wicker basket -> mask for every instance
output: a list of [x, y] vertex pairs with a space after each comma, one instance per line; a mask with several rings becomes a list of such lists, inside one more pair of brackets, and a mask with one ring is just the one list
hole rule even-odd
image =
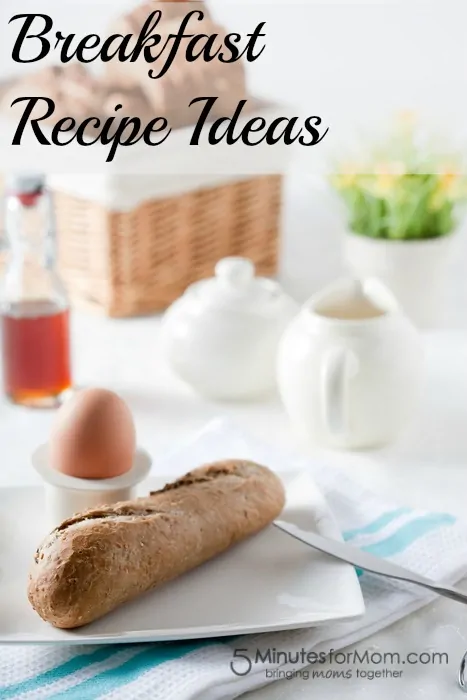
[[183, 293], [189, 284], [213, 274], [215, 263], [222, 257], [233, 255], [248, 257], [255, 263], [260, 274], [271, 276], [277, 271], [282, 178], [279, 174], [252, 177], [164, 198], [151, 199], [128, 211], [113, 211], [104, 204], [60, 191], [54, 192], [59, 242], [59, 264], [73, 303], [77, 305], [96, 308], [113, 317], [143, 315], [162, 310]]

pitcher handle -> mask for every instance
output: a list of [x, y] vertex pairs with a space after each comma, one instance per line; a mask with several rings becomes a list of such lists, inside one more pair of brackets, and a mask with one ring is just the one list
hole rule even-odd
[[349, 409], [349, 387], [350, 379], [358, 372], [358, 361], [356, 356], [351, 350], [341, 347], [331, 348], [324, 360], [321, 376], [323, 417], [324, 424], [329, 434], [337, 438], [346, 439], [350, 432]]

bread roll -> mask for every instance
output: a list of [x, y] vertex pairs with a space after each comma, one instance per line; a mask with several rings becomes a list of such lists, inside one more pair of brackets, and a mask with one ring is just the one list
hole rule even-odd
[[[187, 2], [183, 0], [150, 0], [139, 4], [132, 11], [119, 16], [111, 25], [107, 33], [108, 36], [115, 35], [125, 36], [131, 34], [133, 38], [128, 50], [130, 50], [135, 46], [137, 39], [151, 13], [158, 11], [162, 12], [161, 19], [154, 31], [163, 35], [165, 22], [175, 19], [178, 28], [184, 16], [193, 11], [202, 11], [205, 18], [210, 18], [210, 13], [204, 2], [200, 1]], [[128, 64], [121, 63], [117, 60], [112, 60], [107, 65], [107, 78], [109, 82], [117, 84], [123, 89], [134, 88], [138, 83], [131, 68]]]
[[127, 601], [196, 567], [270, 524], [280, 513], [284, 505], [284, 490], [280, 479], [267, 468], [248, 461], [231, 460], [201, 467], [145, 498], [89, 511], [65, 521], [48, 536], [36, 552], [29, 580], [28, 595], [31, 605], [44, 620], [59, 628], [76, 628], [96, 620]]
[[[166, 117], [171, 127], [176, 128], [195, 124], [204, 105], [189, 106], [193, 99], [205, 96], [218, 97], [212, 111], [212, 117], [231, 116], [240, 100], [247, 98], [246, 76], [244, 62], [224, 63], [216, 59], [207, 62], [201, 57], [192, 62], [186, 60], [186, 49], [192, 38], [185, 38], [181, 42], [174, 60], [167, 72], [159, 78], [151, 78], [148, 73], [153, 70], [156, 75], [161, 71], [168, 57], [172, 43], [154, 63], [148, 63], [143, 53], [134, 61], [121, 62], [113, 60], [107, 65], [107, 80], [127, 90], [140, 88], [153, 110], [153, 115]], [[177, 14], [177, 5], [166, 5], [171, 8], [169, 15], [161, 3], [147, 3], [138, 7], [131, 13], [120, 18], [110, 33], [133, 34], [133, 40], [130, 49], [134, 46], [148, 16], [155, 9], [163, 9], [163, 20], [156, 27], [155, 32], [161, 34], [162, 41], [154, 50], [154, 55], [160, 52], [170, 36], [178, 33], [184, 15], [193, 10], [202, 10], [205, 18], [201, 21], [191, 20], [188, 33], [210, 36], [217, 35], [216, 46], [222, 45], [227, 34], [226, 30], [210, 18], [203, 3], [190, 3], [180, 2], [181, 11]], [[201, 41], [196, 48], [197, 52], [202, 51], [203, 45]]]
[[[74, 118], [78, 123], [87, 117], [100, 115], [101, 107], [102, 88], [98, 80], [93, 77], [80, 63], [71, 63], [65, 66], [53, 66], [42, 69], [15, 82], [2, 97], [1, 104], [1, 110], [13, 117], [22, 115], [26, 106], [25, 102], [19, 103], [12, 108], [11, 104], [16, 98], [37, 96], [51, 98], [55, 104], [54, 114], [45, 122], [52, 126], [62, 119], [68, 117]], [[40, 102], [35, 108], [32, 114], [32, 118], [37, 118], [43, 115], [45, 111], [44, 103]]]

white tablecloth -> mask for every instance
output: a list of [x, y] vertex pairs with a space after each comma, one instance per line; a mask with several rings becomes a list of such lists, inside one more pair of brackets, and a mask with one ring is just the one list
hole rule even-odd
[[[219, 405], [200, 399], [168, 372], [160, 355], [159, 320], [155, 318], [115, 321], [75, 314], [73, 328], [76, 381], [80, 384], [104, 386], [116, 390], [129, 402], [136, 419], [139, 443], [152, 453], [156, 471], [159, 457], [178, 440], [218, 415], [228, 416], [255, 435], [288, 448], [298, 448], [278, 399], [260, 403]], [[398, 445], [376, 452], [344, 454], [316, 450], [314, 454], [351, 471], [366, 485], [409, 505], [464, 515], [467, 490], [467, 370], [467, 332], [434, 332], [425, 337], [427, 381], [422, 411]], [[449, 665], [412, 666], [398, 679], [372, 680], [284, 680], [251, 695], [251, 700], [299, 700], [317, 692], [317, 697], [327, 700], [372, 697], [374, 692], [383, 700], [427, 700], [456, 697], [455, 674], [459, 659], [467, 645], [467, 615], [462, 607], [448, 601], [439, 601], [431, 608], [378, 635], [368, 643], [381, 651], [420, 651], [432, 649], [449, 654]], [[0, 486], [36, 482], [37, 478], [29, 463], [30, 452], [40, 443], [46, 441], [53, 415], [49, 412], [31, 412], [0, 401], [0, 443], [2, 447]]]

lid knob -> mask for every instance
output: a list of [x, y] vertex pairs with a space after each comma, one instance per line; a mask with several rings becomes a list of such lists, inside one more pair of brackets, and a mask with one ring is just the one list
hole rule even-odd
[[255, 266], [249, 259], [238, 257], [228, 257], [218, 262], [215, 268], [215, 273], [220, 282], [227, 285], [229, 288], [233, 288], [239, 290], [246, 290], [250, 287], [252, 282], [255, 278]]

